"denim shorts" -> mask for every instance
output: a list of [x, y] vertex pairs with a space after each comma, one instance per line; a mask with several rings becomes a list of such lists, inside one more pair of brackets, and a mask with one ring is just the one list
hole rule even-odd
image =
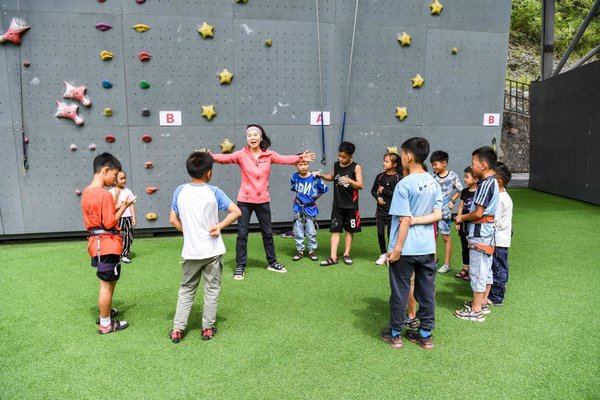
[[452, 220], [450, 219], [443, 219], [437, 222], [438, 229], [438, 233], [444, 235], [450, 235], [451, 225]]
[[[492, 266], [493, 256], [489, 256], [476, 250], [470, 249], [469, 254], [470, 259], [469, 270], [470, 281], [473, 292], [480, 293], [486, 291], [486, 285], [490, 285], [493, 284], [493, 275]], [[468, 244], [490, 244], [492, 240], [492, 237], [482, 237], [478, 238], [472, 237], [468, 237]]]

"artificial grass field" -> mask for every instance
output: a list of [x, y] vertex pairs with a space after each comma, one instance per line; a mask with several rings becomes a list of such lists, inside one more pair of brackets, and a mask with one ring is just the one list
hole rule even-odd
[[[373, 264], [378, 255], [375, 227], [368, 227], [355, 237], [353, 251], [354, 265], [323, 268], [307, 259], [292, 263], [294, 240], [275, 238], [278, 259], [288, 267], [287, 275], [266, 271], [260, 233], [251, 233], [246, 280], [239, 282], [232, 279], [235, 255], [235, 234], [226, 234], [225, 268], [218, 315], [218, 333], [212, 341], [201, 341], [201, 294], [199, 290], [184, 341], [176, 345], [169, 340], [180, 278], [181, 237], [144, 238], [135, 240], [133, 264], [123, 266], [114, 304], [131, 326], [123, 332], [102, 336], [96, 332], [98, 281], [87, 257], [85, 240], [0, 245], [0, 399], [72, 399], [105, 398], [132, 399], [345, 398], [376, 399], [380, 398], [579, 399], [600, 398], [599, 243], [600, 207], [524, 189], [510, 190], [514, 202], [513, 243], [509, 253], [511, 271], [504, 308], [494, 308], [483, 323], [458, 320], [452, 314], [471, 294], [469, 284], [452, 276], [460, 267], [460, 242], [454, 233], [453, 272], [437, 276], [435, 349], [428, 352], [405, 340], [405, 349], [394, 350], [379, 338], [379, 329], [387, 324], [389, 288], [387, 269]], [[319, 232], [320, 258], [328, 256], [330, 234], [323, 228]]]

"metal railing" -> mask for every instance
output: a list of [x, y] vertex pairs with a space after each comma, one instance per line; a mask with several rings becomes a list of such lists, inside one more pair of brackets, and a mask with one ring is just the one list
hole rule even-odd
[[529, 115], [529, 84], [507, 79], [506, 78], [504, 100], [504, 110], [507, 111], [525, 115]]

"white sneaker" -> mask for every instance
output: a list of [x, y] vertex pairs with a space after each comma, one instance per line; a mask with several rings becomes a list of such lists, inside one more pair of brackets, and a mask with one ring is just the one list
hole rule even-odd
[[123, 256], [122, 258], [121, 256], [121, 261], [125, 263], [131, 263], [131, 260], [127, 257]]
[[380, 257], [376, 260], [375, 264], [378, 265], [383, 265], [387, 263], [387, 255], [388, 254], [384, 253], [379, 256]]
[[444, 264], [436, 271], [439, 273], [443, 273], [441, 274], [448, 273], [451, 269], [450, 265]]

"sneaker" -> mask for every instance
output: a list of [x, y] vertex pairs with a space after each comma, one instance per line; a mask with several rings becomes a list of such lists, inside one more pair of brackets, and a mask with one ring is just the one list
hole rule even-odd
[[217, 330], [215, 327], [210, 327], [212, 328], [203, 328], [202, 331], [202, 339], [206, 341], [209, 340], [211, 340], [214, 336], [216, 334]]
[[183, 331], [176, 329], [172, 329], [170, 332], [170, 338], [173, 343], [179, 343], [181, 340], [183, 336]]
[[297, 254], [292, 257], [293, 262], [294, 261], [297, 261], [303, 258], [303, 253], [302, 251], [298, 251]]
[[121, 256], [121, 261], [128, 264], [131, 263], [131, 259], [125, 256], [123, 256], [122, 258]]
[[288, 272], [287, 271], [287, 269], [281, 264], [277, 262], [273, 262], [273, 263], [268, 266], [267, 265], [267, 270], [275, 272], [284, 273]]
[[475, 312], [470, 309], [465, 308], [461, 310], [456, 310], [454, 314], [457, 318], [465, 320], [469, 320], [478, 322], [482, 322], [485, 321], [485, 317], [482, 312]]
[[[486, 315], [491, 313], [491, 308], [490, 310], [489, 304], [482, 304], [481, 309], [481, 313], [485, 315]], [[472, 310], [472, 301], [465, 301], [464, 303], [464, 307], [469, 310]]]
[[347, 265], [351, 265], [353, 264], [353, 260], [352, 259], [349, 255], [344, 255], [343, 258], [343, 262]]
[[388, 254], [384, 253], [379, 256], [379, 257], [375, 262], [376, 265], [385, 265], [387, 262], [387, 255]]
[[420, 324], [420, 322], [417, 317], [413, 318], [410, 318], [407, 316], [406, 315], [404, 323], [408, 330], [415, 330], [419, 328]]
[[314, 251], [310, 251], [308, 256], [310, 260], [314, 261], [318, 261], [318, 257]]
[[[110, 315], [111, 319], [118, 315], [119, 311], [115, 308], [111, 308], [111, 310]], [[96, 325], [98, 325], [100, 324], [100, 320], [99, 316], [96, 320]]]
[[446, 264], [443, 264], [437, 271], [438, 273], [445, 274], [443, 273], [448, 273], [451, 269], [450, 265]]
[[235, 280], [243, 280], [245, 276], [245, 268], [242, 266], [237, 266], [233, 276]]
[[106, 327], [99, 325], [98, 329], [98, 333], [101, 334], [107, 334], [126, 329], [128, 326], [128, 321], [111, 320], [110, 324]]
[[406, 337], [412, 342], [418, 344], [422, 349], [429, 350], [433, 349], [434, 345], [432, 341], [432, 336], [425, 337], [421, 335], [420, 331], [416, 330], [407, 330], [405, 333]]
[[391, 328], [387, 327], [388, 328], [383, 328], [380, 334], [382, 339], [388, 343], [389, 343], [390, 347], [394, 348], [395, 349], [400, 349], [404, 347], [404, 344], [402, 340], [400, 335], [396, 336], [392, 336], [391, 332]]

